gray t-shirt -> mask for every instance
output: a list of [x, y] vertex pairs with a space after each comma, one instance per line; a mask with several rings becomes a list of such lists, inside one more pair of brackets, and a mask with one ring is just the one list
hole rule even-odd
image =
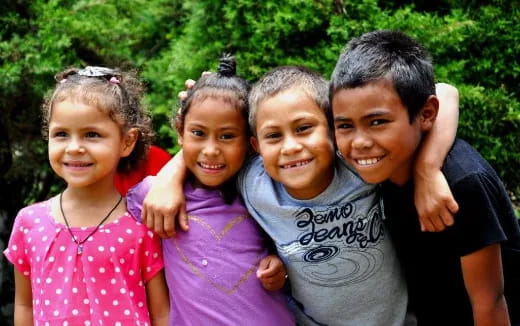
[[243, 170], [238, 179], [238, 186], [250, 213], [270, 236], [276, 245], [279, 256], [285, 263], [291, 286], [294, 311], [299, 325], [358, 325], [362, 326], [379, 325], [404, 325], [406, 315], [407, 297], [406, 285], [390, 238], [382, 222], [382, 210], [377, 186], [366, 184], [338, 158], [333, 179], [327, 189], [313, 199], [299, 200], [290, 196], [282, 185], [269, 177], [264, 168], [260, 157], [254, 157]]

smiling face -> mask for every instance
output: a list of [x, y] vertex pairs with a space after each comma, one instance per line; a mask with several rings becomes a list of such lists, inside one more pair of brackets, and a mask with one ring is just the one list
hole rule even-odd
[[220, 186], [236, 174], [241, 167], [246, 156], [248, 147], [246, 122], [242, 115], [240, 110], [221, 98], [209, 97], [202, 101], [193, 103], [185, 117], [183, 128], [179, 135], [179, 142], [183, 148], [183, 156], [187, 166], [194, 176], [196, 185], [213, 188]]
[[114, 175], [120, 158], [129, 155], [132, 151], [135, 140], [134, 131], [130, 131], [123, 136], [119, 125], [106, 114], [95, 107], [78, 102], [65, 100], [57, 103], [53, 106], [49, 124], [48, 156], [52, 169], [67, 182], [68, 187], [90, 187], [104, 184], [109, 185], [113, 184]]
[[332, 142], [329, 136], [329, 130], [327, 120], [322, 109], [304, 93], [293, 89], [289, 89], [263, 101], [259, 104], [256, 118], [256, 138], [252, 137], [252, 145], [261, 156], [267, 173], [275, 180], [282, 184], [290, 195], [299, 199], [309, 199], [316, 196], [326, 189], [332, 180], [333, 174], [334, 151]]
[[379, 183], [388, 179], [396, 184], [403, 184], [409, 180], [415, 152], [420, 143], [423, 131], [430, 129], [435, 117], [438, 103], [435, 96], [431, 96], [417, 117], [410, 123], [408, 112], [394, 88], [390, 80], [382, 79], [367, 84], [363, 86], [349, 89], [343, 89], [335, 93], [332, 102], [337, 146], [342, 155], [350, 165], [354, 167], [363, 179], [369, 183]]

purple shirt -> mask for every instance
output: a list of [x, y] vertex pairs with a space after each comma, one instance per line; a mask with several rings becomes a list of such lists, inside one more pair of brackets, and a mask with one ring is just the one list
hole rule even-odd
[[[256, 276], [256, 270], [261, 259], [267, 255], [261, 229], [251, 217], [239, 198], [231, 204], [226, 204], [218, 191], [192, 187], [188, 182], [184, 188], [190, 227], [189, 232], [179, 232], [175, 238], [164, 239], [162, 243], [166, 277], [170, 296], [170, 325], [294, 325], [294, 318], [287, 307], [286, 300], [282, 293], [266, 291]], [[149, 177], [128, 192], [128, 209], [135, 217], [140, 217], [142, 202], [151, 185], [154, 177]]]

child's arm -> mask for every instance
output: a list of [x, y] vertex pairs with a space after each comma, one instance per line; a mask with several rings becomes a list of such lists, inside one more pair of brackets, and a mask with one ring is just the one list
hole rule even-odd
[[275, 291], [280, 289], [284, 286], [287, 276], [284, 264], [281, 260], [277, 255], [269, 255], [261, 260], [256, 274], [265, 289], [271, 291]]
[[15, 267], [14, 271], [15, 287], [14, 314], [14, 324], [17, 326], [26, 326], [33, 325], [33, 317], [32, 296], [32, 292], [30, 279], [22, 275]]
[[453, 224], [453, 216], [458, 210], [458, 206], [441, 171], [441, 168], [448, 152], [452, 146], [455, 138], [458, 124], [459, 106], [459, 97], [457, 89], [450, 85], [441, 83], [436, 85], [436, 89], [439, 100], [439, 110], [437, 118], [431, 131], [428, 133], [423, 142], [416, 160], [414, 177], [415, 189], [415, 203], [421, 226], [421, 230], [426, 231], [442, 231], [445, 227]]
[[180, 151], [165, 165], [157, 175], [158, 177], [150, 189], [143, 202], [142, 215], [143, 223], [163, 238], [175, 236], [175, 221], [178, 217], [178, 222], [182, 230], [186, 231], [189, 229], [188, 220], [185, 209], [185, 200], [183, 192], [184, 179], [186, 178], [187, 170], [185, 163], [182, 156], [182, 151]]
[[493, 244], [468, 255], [461, 257], [461, 262], [465, 286], [471, 302], [475, 326], [493, 325], [494, 326], [509, 325], [509, 320], [507, 306], [504, 296], [504, 283], [502, 271], [500, 244]]
[[147, 304], [149, 309], [150, 317], [151, 322], [152, 326], [167, 326], [169, 317], [169, 298], [168, 289], [165, 281], [164, 274], [164, 270], [162, 270], [146, 283]]

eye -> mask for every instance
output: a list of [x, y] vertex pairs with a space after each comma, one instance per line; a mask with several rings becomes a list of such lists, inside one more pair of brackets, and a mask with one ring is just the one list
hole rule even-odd
[[90, 132], [87, 132], [85, 136], [88, 138], [97, 138], [102, 136], [97, 132], [93, 131], [88, 131]]
[[390, 120], [382, 119], [375, 119], [370, 122], [371, 127], [372, 126], [376, 126], [388, 123], [389, 121]]
[[352, 129], [353, 127], [353, 125], [349, 123], [341, 123], [336, 125], [336, 129]]
[[220, 136], [220, 139], [224, 140], [228, 140], [236, 138], [236, 135], [231, 133], [225, 133]]
[[196, 130], [191, 130], [191, 134], [197, 137], [201, 137], [204, 136], [204, 132], [200, 130], [198, 130], [194, 129]]
[[58, 131], [52, 134], [53, 139], [54, 138], [62, 138], [67, 136], [67, 133], [63, 131]]
[[272, 133], [268, 133], [264, 135], [264, 138], [269, 139], [277, 139], [281, 137], [281, 133], [275, 132], [270, 132]]
[[299, 133], [305, 132], [306, 131], [312, 128], [313, 126], [309, 124], [305, 124], [307, 125], [298, 126], [296, 129], [296, 132]]

